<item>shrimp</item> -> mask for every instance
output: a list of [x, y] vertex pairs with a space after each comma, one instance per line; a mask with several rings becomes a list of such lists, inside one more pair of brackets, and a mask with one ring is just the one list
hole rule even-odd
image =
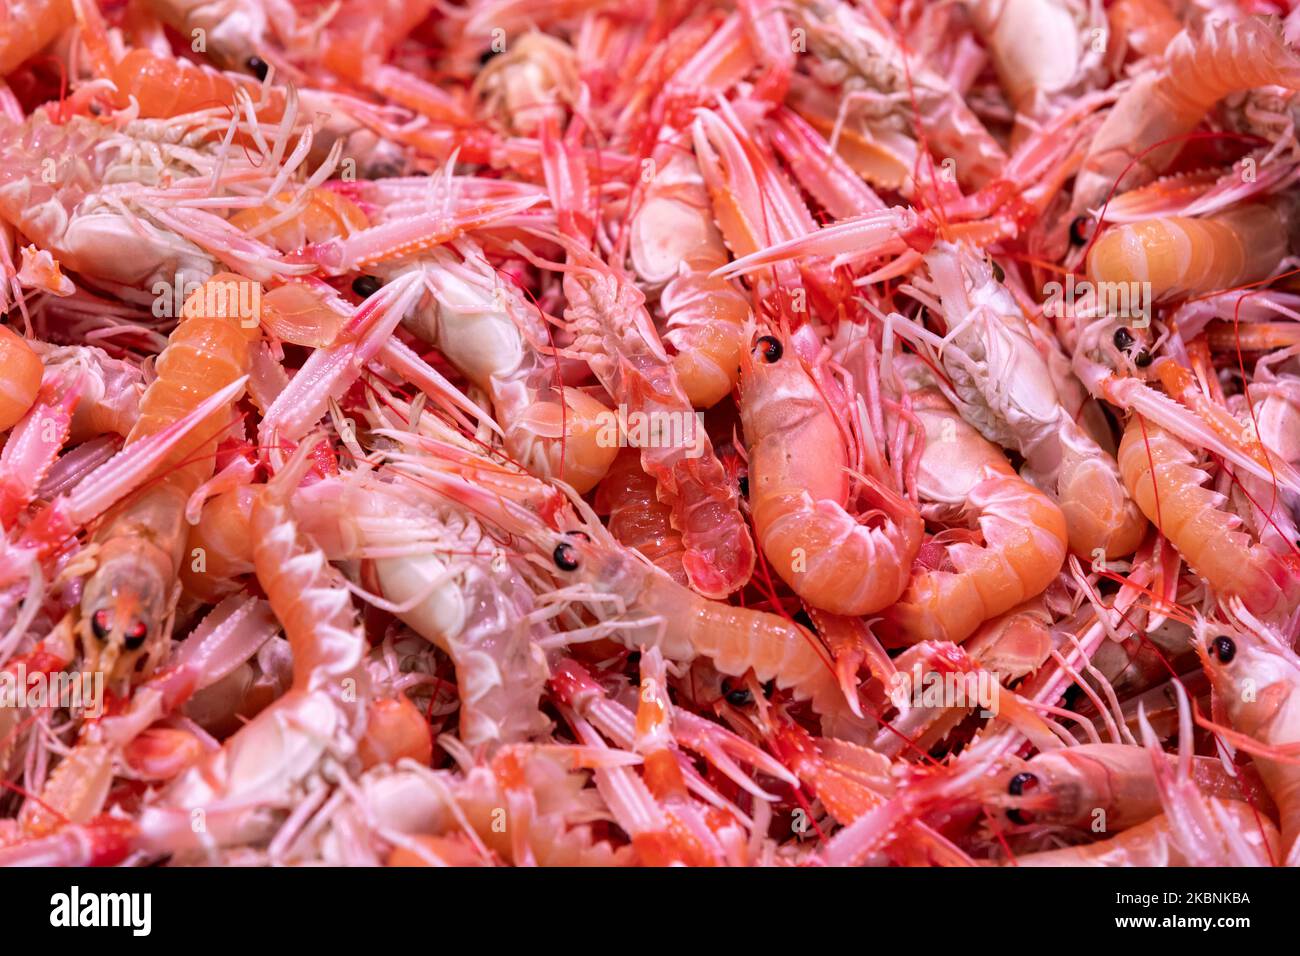
[[[1064, 747], [1038, 754], [999, 775], [989, 788], [1007, 794], [998, 801], [1007, 804], [1005, 811], [1012, 823], [1067, 827], [1098, 833], [1118, 833], [1163, 815], [1161, 791], [1152, 766], [1152, 756], [1139, 746], [1114, 743], [1095, 743]], [[1263, 817], [1270, 808], [1267, 794], [1261, 791], [1259, 779], [1233, 778], [1216, 757], [1192, 757], [1191, 779], [1205, 796], [1259, 807]], [[1163, 755], [1172, 765], [1177, 756]]]
[[332, 556], [370, 556], [381, 597], [398, 618], [453, 659], [461, 702], [461, 740], [471, 747], [494, 747], [540, 736], [550, 724], [538, 707], [547, 675], [547, 660], [540, 646], [550, 633], [547, 622], [535, 619], [533, 593], [526, 578], [475, 520], [445, 506], [432, 511], [414, 491], [414, 482], [384, 483], [382, 471], [378, 476], [354, 475], [350, 480], [328, 479], [302, 491], [302, 524], [320, 543], [341, 542], [327, 551]]
[[1235, 603], [1226, 626], [1197, 621], [1195, 646], [1215, 690], [1215, 700], [1230, 725], [1211, 729], [1238, 748], [1249, 752], [1267, 791], [1277, 806], [1281, 828], [1281, 853], [1272, 859], [1287, 866], [1300, 865], [1300, 770], [1296, 757], [1300, 736], [1300, 714], [1293, 691], [1300, 679], [1300, 660], [1283, 634], [1251, 615], [1240, 603]]
[[[38, 591], [45, 573], [64, 562], [69, 552], [76, 550], [75, 539], [87, 525], [136, 491], [166, 462], [171, 460], [176, 447], [195, 441], [194, 431], [227, 408], [242, 392], [247, 378], [240, 378], [214, 393], [177, 420], [155, 433], [143, 437], [92, 468], [70, 489], [59, 492], [55, 498], [41, 506], [13, 537], [7, 536], [4, 560], [0, 562], [0, 587], [11, 587], [18, 581], [30, 582]], [[11, 589], [0, 603], [0, 617], [10, 620], [7, 616], [15, 611]], [[84, 574], [84, 565], [76, 570]]]
[[548, 185], [559, 208], [570, 262], [564, 267], [563, 287], [568, 304], [564, 316], [575, 335], [574, 350], [585, 357], [597, 379], [628, 414], [647, 424], [639, 441], [644, 469], [658, 481], [661, 500], [671, 504], [673, 524], [681, 533], [685, 550], [683, 562], [690, 585], [706, 596], [722, 598], [745, 585], [756, 562], [753, 543], [739, 509], [735, 488], [728, 481], [707, 434], [698, 422], [644, 306], [644, 296], [622, 272], [606, 264], [579, 241], [574, 218], [574, 201], [586, 201], [585, 174], [563, 147], [549, 136], [543, 138]]
[[1280, 556], [1256, 543], [1240, 528], [1241, 519], [1222, 509], [1224, 498], [1206, 485], [1210, 476], [1187, 445], [1165, 429], [1137, 414], [1131, 417], [1118, 450], [1119, 465], [1126, 487], [1146, 516], [1161, 530], [1192, 568], [1223, 598], [1238, 597], [1252, 613], [1271, 618], [1288, 616], [1300, 602], [1300, 571], [1291, 555]]
[[[1292, 289], [1300, 173], [1300, 22], [1208, 0], [731, 0], [466, 0], [0, 0], [0, 364], [10, 377], [0, 392], [0, 696], [29, 676], [22, 699], [0, 707], [0, 864], [451, 865], [1252, 865], [1300, 860], [1300, 737], [1289, 694], [1300, 673], [1300, 293]], [[80, 672], [108, 690], [99, 712], [73, 696]]]
[[457, 476], [444, 467], [421, 470], [420, 479], [443, 495], [470, 508], [506, 533], [522, 536], [547, 563], [557, 582], [583, 596], [583, 602], [601, 622], [600, 630], [631, 649], [658, 647], [671, 662], [687, 663], [707, 656], [721, 673], [737, 678], [752, 670], [760, 681], [772, 680], [799, 700], [811, 700], [814, 709], [828, 719], [856, 721], [841, 695], [831, 660], [809, 631], [785, 617], [711, 601], [678, 584], [634, 552], [618, 544], [588, 509], [579, 527], [562, 533], [545, 524], [535, 511], [515, 501], [520, 492], [505, 487], [489, 491], [473, 480], [474, 470], [462, 465]]
[[[129, 700], [84, 723], [78, 741], [45, 781], [39, 798], [28, 798], [19, 814], [19, 840], [0, 850], [0, 857], [11, 863], [52, 862], [42, 855], [48, 852], [63, 856], [65, 865], [100, 865], [118, 862], [128, 855], [140, 832], [131, 822], [102, 813], [113, 779], [116, 760], [120, 759], [135, 773], [163, 781], [178, 774], [198, 758], [191, 735], [154, 726], [158, 721], [170, 717], [198, 691], [212, 686], [252, 656], [275, 633], [274, 623], [266, 603], [255, 598], [230, 600], [215, 608], [193, 632], [188, 644], [168, 661], [168, 666], [143, 681]], [[60, 647], [71, 647], [72, 623], [69, 615], [41, 646], [40, 655], [58, 657]]]
[[[156, 302], [157, 289], [203, 282], [217, 271], [217, 257], [223, 257], [232, 267], [258, 280], [309, 271], [306, 267], [281, 264], [271, 247], [244, 237], [218, 217], [201, 209], [184, 209], [171, 189], [158, 191], [167, 199], [165, 207], [147, 183], [161, 186], [168, 174], [192, 184], [213, 170], [214, 157], [199, 150], [157, 143], [159, 168], [138, 162], [139, 143], [131, 136], [79, 115], [57, 125], [38, 111], [20, 125], [0, 127], [0, 217], [56, 256], [63, 266], [110, 288], [155, 289], [154, 296], [134, 291], [147, 302]], [[136, 189], [123, 193], [122, 183], [139, 183]], [[205, 179], [201, 188], [206, 193], [212, 184]]]
[[[186, 539], [183, 514], [188, 496], [213, 472], [216, 437], [229, 413], [222, 412], [210, 417], [191, 438], [172, 449], [161, 478], [108, 514], [95, 538], [95, 570], [85, 582], [81, 600], [81, 635], [89, 668], [103, 670], [110, 682], [127, 681], [143, 661], [156, 663], [166, 640], [165, 625]], [[225, 386], [248, 375], [250, 344], [258, 338], [258, 315], [246, 309], [261, 293], [255, 282], [234, 274], [220, 273], [193, 293], [184, 303], [181, 319], [156, 364], [157, 377], [142, 396], [138, 421], [126, 438], [129, 445], [166, 428]]]
[[816, 361], [819, 344], [808, 325], [793, 336], [763, 335], [741, 367], [741, 416], [749, 453], [750, 508], [757, 537], [770, 564], [799, 596], [825, 612], [853, 616], [877, 612], [896, 601], [905, 589], [922, 536], [923, 521], [911, 503], [873, 477], [863, 481], [864, 493], [877, 509], [868, 522], [860, 523], [845, 509], [850, 497], [849, 455], [842, 424], [829, 401], [839, 391]]
[[934, 291], [950, 332], [942, 339], [901, 324], [894, 326], [899, 333], [931, 344], [953, 387], [947, 396], [986, 438], [1016, 450], [1026, 458], [1034, 484], [1053, 492], [1065, 517], [1072, 551], [1090, 557], [1122, 557], [1137, 549], [1148, 523], [1126, 489], [1113, 458], [1082, 428], [1062, 401], [1051, 369], [1013, 297], [995, 277], [991, 266], [968, 250], [939, 242], [926, 258], [934, 284], [925, 288]]
[[1112, 192], [1131, 189], [1151, 180], [1174, 159], [1184, 135], [1195, 128], [1215, 104], [1229, 94], [1261, 86], [1283, 86], [1292, 90], [1300, 89], [1300, 59], [1285, 46], [1273, 25], [1258, 16], [1245, 16], [1227, 23], [1209, 16], [1199, 31], [1185, 30], [1169, 43], [1159, 68], [1141, 73], [1115, 104], [1092, 139], [1076, 180], [1070, 210], [1064, 221], [1068, 223], [1100, 206]]
[[711, 274], [728, 261], [721, 233], [711, 219], [708, 193], [687, 139], [682, 135], [661, 139], [651, 158], [657, 169], [629, 226], [631, 267], [647, 289], [659, 292], [658, 306], [665, 318], [668, 330], [663, 340], [673, 348], [672, 366], [693, 407], [709, 408], [731, 393], [736, 383], [740, 357], [745, 348], [745, 328], [750, 312], [747, 300], [730, 283]]
[[[963, 642], [982, 624], [1042, 592], [1054, 580], [1065, 558], [1067, 539], [1065, 516], [1051, 499], [1015, 474], [1000, 451], [963, 420], [935, 386], [926, 384], [922, 375], [921, 386], [910, 392], [911, 404], [924, 429], [925, 444], [918, 466], [917, 489], [923, 501], [961, 510], [979, 530], [975, 541], [956, 540], [944, 546], [938, 567], [918, 566], [898, 603], [884, 611], [881, 634], [886, 640]], [[931, 543], [936, 546], [944, 535], [940, 532]]]
[[[723, 274], [746, 272], [770, 262], [780, 262], [801, 251], [846, 251], [866, 242], [878, 249], [906, 244], [922, 249], [929, 278], [918, 272], [902, 290], [943, 318], [948, 331], [942, 337], [895, 313], [885, 317], [889, 330], [919, 346], [932, 366], [944, 370], [943, 395], [989, 440], [1017, 451], [1027, 460], [1026, 479], [1052, 495], [1065, 515], [1072, 551], [1092, 557], [1123, 557], [1138, 547], [1148, 523], [1125, 489], [1112, 457], [1078, 421], [1064, 398], [1080, 386], [1069, 377], [1069, 364], [1049, 337], [1026, 320], [1017, 299], [996, 275], [993, 264], [980, 258], [968, 244], [934, 240], [934, 230], [910, 210], [890, 209], [865, 215], [800, 240], [788, 242], [730, 264]], [[915, 250], [899, 259], [914, 265], [922, 258]], [[1091, 373], [1082, 382], [1102, 392]]]
[[[1102, 797], [1114, 787], [1144, 790], [1143, 777], [1152, 782], [1163, 812], [1106, 840], [1086, 846], [1026, 855], [1016, 861], [1028, 865], [1062, 865], [1271, 866], [1278, 860], [1281, 843], [1277, 827], [1253, 804], [1234, 799], [1245, 788], [1220, 771], [1194, 769], [1192, 710], [1182, 684], [1174, 684], [1178, 711], [1177, 733], [1179, 750], [1176, 755], [1166, 754], [1144, 712], [1138, 715], [1149, 771], [1132, 773], [1131, 763], [1113, 752], [1103, 755], [1093, 748], [1094, 759], [1118, 778], [1101, 789]], [[1012, 778], [1011, 793], [1033, 791], [1036, 777], [1023, 773]], [[1088, 766], [1065, 759], [1045, 766], [1064, 771], [1067, 779]], [[1143, 816], [1142, 797], [1134, 793], [1131, 819]], [[1105, 811], [1092, 815], [1096, 824], [1108, 829]], [[1207, 795], [1206, 791], [1229, 791], [1230, 799]], [[1078, 811], [1064, 806], [1067, 815]]]
[[1286, 217], [1274, 206], [1247, 204], [1208, 218], [1161, 217], [1118, 226], [1104, 232], [1093, 244], [1087, 259], [1088, 278], [1102, 288], [1101, 283], [1148, 288], [1152, 302], [1195, 296], [1247, 284], [1272, 274], [1287, 253], [1289, 232]]
[[[404, 319], [412, 331], [444, 347], [475, 383], [486, 387], [493, 373], [532, 374], [529, 384], [540, 389], [540, 373], [519, 331], [501, 322], [472, 330], [489, 340], [448, 335], [503, 301], [507, 294], [487, 260], [467, 238], [462, 239], [469, 263], [461, 269], [457, 259], [437, 247], [468, 231], [533, 205], [538, 193], [468, 189], [468, 199], [486, 198], [482, 204], [457, 205], [449, 196], [461, 193], [448, 168], [448, 177], [433, 184], [435, 213], [426, 186], [414, 205], [397, 203], [401, 211], [374, 224], [344, 190], [329, 199], [329, 190], [307, 188], [279, 209], [280, 201], [255, 210], [241, 221], [254, 233], [271, 232], [273, 241], [287, 244], [307, 239], [290, 256], [328, 274], [344, 274], [373, 264], [388, 281], [372, 275], [354, 280], [354, 291], [368, 299], [358, 311], [316, 276], [272, 289], [265, 301], [268, 328], [290, 341], [318, 347], [309, 360], [312, 370], [281, 391], [263, 418], [262, 433], [298, 437], [325, 408], [327, 399], [341, 394], [369, 359], [377, 356], [455, 414], [466, 412], [499, 433], [496, 423], [390, 332]], [[562, 459], [565, 410], [558, 401], [527, 408], [529, 396], [499, 381], [502, 404], [524, 422], [510, 431], [510, 446], [539, 470], [549, 465], [533, 448], [536, 432], [556, 442], [542, 445], [550, 459]], [[614, 455], [596, 442], [603, 405], [575, 391], [563, 394], [572, 409], [574, 443], [569, 456], [576, 476], [592, 468], [591, 485], [603, 474], [602, 462]], [[433, 306], [413, 311], [426, 290], [433, 295]], [[494, 350], [502, 338], [514, 346], [502, 355]], [[307, 214], [296, 227], [289, 225], [300, 208]]]
[[[920, 148], [915, 130], [919, 125], [938, 154], [954, 157], [958, 181], [977, 188], [997, 177], [1006, 161], [1005, 152], [946, 78], [911, 53], [881, 11], [838, 0], [799, 0], [791, 5], [791, 23], [805, 32], [813, 63], [811, 81], [791, 84], [792, 106], [837, 146], [840, 130], [853, 130], [873, 162], [855, 165], [875, 186], [912, 192]], [[836, 107], [826, 88], [844, 90]], [[921, 115], [909, 116], [914, 103]]]
[[[292, 681], [287, 691], [163, 791], [156, 806], [147, 807], [138, 819], [141, 848], [155, 852], [194, 852], [231, 842], [246, 843], [271, 837], [275, 829], [275, 807], [290, 808], [326, 763], [345, 767], [359, 765], [358, 743], [364, 733], [371, 695], [364, 662], [367, 643], [348, 592], [322, 553], [299, 531], [288, 500], [307, 467], [315, 441], [305, 441], [286, 465], [260, 492], [253, 504], [251, 522], [256, 576], [292, 648]], [[188, 832], [161, 846], [155, 834], [167, 831], [178, 810], [187, 818], [197, 809], [205, 810], [206, 832]]]
[[616, 415], [596, 398], [575, 387], [560, 385], [557, 363], [541, 352], [548, 332], [538, 312], [490, 265], [480, 247], [465, 239], [455, 244], [460, 256], [445, 250], [434, 250], [418, 263], [432, 278], [432, 296], [404, 320], [404, 326], [421, 339], [439, 348], [452, 364], [488, 394], [503, 426], [505, 451], [534, 475], [562, 479], [583, 494], [602, 480], [618, 451]]
[[619, 543], [640, 553], [680, 585], [688, 585], [683, 563], [684, 550], [680, 534], [671, 525], [671, 509], [657, 499], [655, 480], [641, 469], [639, 452], [628, 447], [619, 453], [606, 476], [597, 487], [595, 502], [597, 509], [609, 515], [607, 526], [611, 534]]

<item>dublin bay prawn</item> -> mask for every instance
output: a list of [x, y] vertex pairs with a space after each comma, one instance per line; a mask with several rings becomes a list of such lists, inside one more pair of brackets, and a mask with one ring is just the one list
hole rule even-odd
[[773, 614], [718, 603], [691, 592], [614, 540], [593, 516], [570, 534], [551, 529], [534, 514], [500, 493], [484, 491], [470, 482], [439, 470], [423, 473], [423, 479], [444, 494], [470, 507], [507, 532], [529, 537], [539, 552], [548, 558], [554, 577], [566, 586], [575, 585], [610, 636], [633, 647], [657, 646], [670, 661], [683, 663], [707, 656], [721, 672], [740, 677], [751, 668], [761, 681], [772, 680], [801, 699], [811, 700], [818, 712], [833, 718], [848, 714], [828, 656], [819, 648], [814, 637], [797, 623]]
[[[943, 555], [935, 567], [918, 566], [900, 600], [884, 612], [882, 637], [898, 641], [945, 640], [961, 643], [982, 624], [1039, 594], [1054, 580], [1065, 558], [1067, 542], [1065, 517], [1053, 501], [1013, 472], [1001, 451], [962, 420], [938, 389], [921, 378], [911, 395], [911, 408], [923, 425], [925, 446], [918, 463], [918, 490], [921, 500], [937, 506], [962, 509], [978, 530], [978, 539], [966, 542], [958, 531], [952, 544], [943, 545]], [[931, 543], [937, 546], [943, 531]]]
[[1288, 615], [1300, 600], [1300, 578], [1292, 555], [1280, 556], [1258, 545], [1240, 526], [1240, 519], [1224, 510], [1222, 497], [1206, 485], [1208, 476], [1190, 448], [1166, 430], [1136, 414], [1128, 424], [1117, 455], [1126, 486], [1144, 512], [1206, 581], [1226, 596], [1238, 597], [1253, 613], [1271, 617]]
[[866, 4], [837, 0], [465, 0], [12, 0], [0, 16], [0, 864], [148, 866], [1258, 866], [1300, 862], [1300, 739], [1294, 635], [1300, 597], [1300, 295], [1295, 292], [1300, 14], [1265, 16], [1274, 7], [1142, 0], [976, 0]]
[[657, 291], [667, 330], [663, 341], [675, 350], [671, 362], [680, 384], [695, 407], [706, 408], [714, 405], [734, 389], [749, 311], [747, 300], [726, 281], [711, 274], [728, 261], [722, 235], [712, 221], [708, 194], [690, 144], [680, 136], [663, 138], [650, 158], [657, 168], [629, 228], [630, 254], [634, 271], [649, 289]]
[[1294, 90], [1300, 82], [1300, 62], [1266, 21], [1250, 16], [1227, 22], [1208, 16], [1199, 30], [1190, 27], [1174, 37], [1165, 50], [1160, 68], [1140, 74], [1113, 106], [1091, 142], [1076, 180], [1068, 222], [1102, 205], [1112, 191], [1134, 188], [1156, 176], [1176, 155], [1181, 137], [1192, 131], [1214, 105], [1228, 94], [1258, 86], [1282, 86]]
[[1280, 210], [1263, 204], [1245, 204], [1208, 218], [1169, 217], [1155, 218], [1107, 229], [1092, 245], [1086, 264], [1091, 281], [1136, 289], [1149, 286], [1152, 301], [1194, 296], [1253, 283], [1276, 270], [1288, 251], [1288, 222]]
[[[159, 479], [106, 515], [95, 538], [95, 568], [84, 585], [81, 602], [81, 635], [90, 666], [102, 669], [113, 682], [128, 679], [143, 659], [155, 663], [167, 638], [164, 628], [187, 537], [183, 516], [188, 497], [214, 470], [213, 453], [226, 416], [218, 413], [203, 423], [191, 439], [174, 446]], [[248, 375], [250, 345], [259, 335], [257, 301], [261, 291], [255, 282], [233, 273], [219, 273], [198, 289], [183, 304], [179, 322], [157, 362], [157, 377], [141, 397], [139, 417], [126, 440], [128, 445], [164, 429], [222, 388]]]
[[[880, 517], [861, 523], [844, 510], [849, 498], [849, 451], [843, 435], [843, 426], [828, 401], [838, 391], [817, 363], [818, 344], [807, 326], [792, 336], [767, 334], [759, 338], [741, 368], [741, 416], [749, 446], [750, 502], [757, 537], [772, 568], [805, 600], [827, 612], [853, 616], [878, 612], [898, 599], [906, 586], [911, 563], [920, 546], [923, 523], [913, 504], [875, 478], [866, 478], [863, 493]], [[859, 577], [845, 577], [844, 568], [858, 569]]]
[[[692, 587], [709, 596], [724, 597], [746, 582], [754, 565], [753, 543], [739, 511], [734, 488], [727, 481], [708, 436], [699, 425], [644, 307], [644, 295], [618, 270], [608, 266], [582, 245], [574, 217], [585, 210], [587, 177], [555, 138], [544, 137], [544, 154], [553, 200], [561, 209], [561, 228], [568, 233], [564, 243], [571, 260], [564, 270], [564, 288], [568, 304], [566, 319], [575, 332], [575, 349], [586, 354], [593, 373], [627, 412], [649, 422], [650, 434], [639, 443], [643, 466], [658, 482], [661, 499], [672, 504], [673, 525], [681, 532], [685, 551], [683, 564]], [[681, 438], [672, 437], [674, 421]]]

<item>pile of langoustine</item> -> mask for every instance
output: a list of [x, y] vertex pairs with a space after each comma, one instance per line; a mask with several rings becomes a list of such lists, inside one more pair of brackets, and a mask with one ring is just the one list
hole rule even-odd
[[1300, 661], [1296, 656], [1300, 396], [1294, 250], [1300, 19], [1277, 5], [1121, 0], [603, 2], [12, 0], [0, 16], [0, 250], [4, 261], [0, 469], [0, 863], [276, 863], [393, 864], [1274, 865], [1300, 858]]

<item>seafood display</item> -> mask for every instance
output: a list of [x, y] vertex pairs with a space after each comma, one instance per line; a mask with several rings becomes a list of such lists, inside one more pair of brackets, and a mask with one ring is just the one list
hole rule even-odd
[[535, 0], [1, 0], [0, 60], [0, 864], [16, 866], [1277, 866], [1300, 865], [1300, 15], [1273, 0], [887, 0]]

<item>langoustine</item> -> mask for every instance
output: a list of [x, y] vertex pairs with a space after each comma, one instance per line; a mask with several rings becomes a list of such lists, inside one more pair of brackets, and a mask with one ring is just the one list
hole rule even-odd
[[[1100, 5], [1057, 0], [875, 7], [841, 3], [631, 4], [335, 4], [313, 19], [298, 4], [12, 3], [0, 23], [0, 360], [0, 675], [28, 684], [0, 716], [0, 861], [18, 863], [327, 863], [411, 865], [1120, 865], [1295, 864], [1298, 830], [1294, 706], [1300, 467], [1293, 258], [1296, 57], [1272, 20], [1146, 1]], [[72, 696], [78, 673], [112, 689], [104, 707]], [[51, 701], [27, 693], [33, 678], [62, 688]]]

